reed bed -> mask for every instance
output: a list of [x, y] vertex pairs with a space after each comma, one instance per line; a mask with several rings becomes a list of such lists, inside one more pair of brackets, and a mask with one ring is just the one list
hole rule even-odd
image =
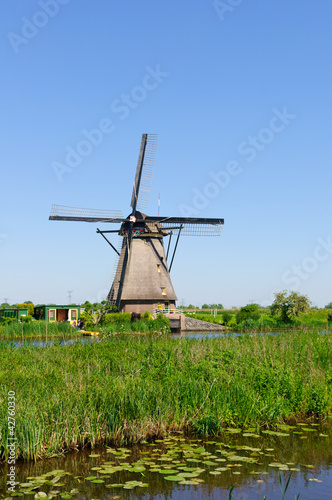
[[57, 322], [51, 323], [44, 321], [20, 322], [14, 321], [7, 324], [0, 324], [0, 338], [4, 340], [24, 339], [36, 337], [44, 339], [51, 337], [68, 337], [80, 332], [68, 323], [70, 322]]
[[314, 415], [328, 418], [332, 403], [332, 338], [330, 334], [292, 332], [278, 335], [247, 336], [194, 340], [183, 339], [175, 341], [166, 335], [134, 338], [123, 337], [109, 338], [95, 344], [52, 345], [42, 349], [27, 345], [20, 348], [0, 344], [1, 367], [0, 376], [0, 442], [2, 459], [6, 457], [8, 433], [6, 404], [8, 391], [16, 391], [16, 434], [18, 455], [25, 460], [51, 456], [57, 453], [84, 446], [118, 443], [133, 443], [146, 439], [165, 436], [168, 432], [181, 431], [197, 435], [219, 433], [225, 426], [268, 426], [291, 418]]

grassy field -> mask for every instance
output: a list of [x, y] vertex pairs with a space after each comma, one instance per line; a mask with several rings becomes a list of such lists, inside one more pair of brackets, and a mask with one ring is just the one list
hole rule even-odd
[[116, 337], [92, 344], [54, 345], [47, 348], [0, 346], [1, 365], [0, 378], [0, 442], [2, 459], [7, 452], [8, 427], [7, 422], [7, 409], [8, 391], [14, 391], [16, 400], [15, 420], [18, 453], [24, 460], [50, 456], [61, 451], [83, 446], [110, 443], [131, 443], [154, 437], [163, 437], [167, 432], [180, 430], [198, 435], [218, 433], [224, 426], [258, 426], [271, 425], [293, 417], [313, 415], [328, 417], [332, 406], [332, 336], [327, 334], [295, 332], [276, 335], [248, 336], [195, 340], [184, 339], [176, 341], [167, 336], [130, 338]]
[[[0, 324], [0, 339], [5, 340], [23, 340], [31, 338], [36, 338], [44, 340], [52, 338], [56, 338], [63, 339], [67, 337], [80, 336], [81, 334], [80, 330], [72, 326], [67, 322], [61, 322], [49, 323], [44, 321], [18, 322], [15, 321], [8, 324]], [[131, 323], [131, 315], [127, 313], [118, 313], [109, 315], [109, 321], [105, 322], [101, 325], [88, 325], [88, 330], [98, 331], [102, 334], [115, 333], [142, 333], [165, 332], [169, 332], [169, 320], [162, 316], [155, 319], [142, 319]]]
[[[286, 324], [271, 315], [267, 309], [259, 309], [259, 320], [249, 320], [246, 322], [239, 325], [236, 322], [236, 314], [239, 310], [228, 310], [227, 312], [230, 317], [226, 324], [226, 325], [234, 331], [253, 331], [260, 332], [290, 330], [290, 329], [313, 330], [332, 330], [332, 323], [327, 321], [327, 315], [332, 313], [332, 311], [326, 309], [310, 310], [305, 313], [300, 313], [294, 322], [290, 324]], [[224, 318], [224, 312], [218, 311], [218, 314], [214, 315], [206, 311], [202, 312], [198, 310], [195, 314], [187, 312], [186, 315], [191, 316], [206, 321], [219, 324], [225, 324]]]

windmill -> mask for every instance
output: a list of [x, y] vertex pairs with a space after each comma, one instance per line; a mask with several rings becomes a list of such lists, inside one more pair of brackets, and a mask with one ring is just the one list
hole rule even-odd
[[[221, 232], [221, 227], [225, 221], [220, 218], [206, 218], [149, 216], [141, 211], [146, 209], [148, 204], [152, 180], [156, 152], [157, 136], [152, 134], [143, 134], [141, 142], [131, 201], [132, 212], [125, 219], [120, 211], [115, 211], [75, 208], [56, 205], [52, 206], [49, 220], [121, 224], [120, 229], [101, 230], [97, 227], [97, 232], [104, 238], [117, 254], [112, 285], [107, 298], [109, 303], [116, 306], [119, 311], [127, 311], [140, 313], [148, 310], [152, 312], [158, 308], [167, 309], [175, 306], [176, 297], [171, 280], [170, 274], [180, 235], [199, 236], [218, 236]], [[118, 233], [120, 237], [120, 244], [118, 249], [107, 239], [106, 233]], [[172, 251], [172, 256], [169, 260], [172, 237], [176, 236]], [[163, 241], [165, 237], [169, 237], [166, 254]]]

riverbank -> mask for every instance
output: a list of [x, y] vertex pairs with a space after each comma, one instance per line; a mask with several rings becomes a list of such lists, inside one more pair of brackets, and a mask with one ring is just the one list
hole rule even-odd
[[326, 334], [293, 332], [272, 336], [246, 336], [193, 340], [186, 339], [175, 341], [165, 336], [108, 339], [94, 344], [55, 345], [40, 349], [29, 346], [16, 347], [0, 346], [0, 354], [2, 361], [1, 388], [0, 430], [2, 455], [6, 454], [8, 441], [7, 408], [8, 391], [15, 392], [16, 452], [24, 460], [50, 456], [58, 452], [82, 447], [116, 443], [134, 443], [146, 439], [165, 436], [167, 432], [181, 431], [194, 435], [218, 434], [226, 427], [239, 426], [245, 428], [254, 426], [257, 433], [263, 427], [306, 416], [329, 417], [332, 405], [332, 335]]

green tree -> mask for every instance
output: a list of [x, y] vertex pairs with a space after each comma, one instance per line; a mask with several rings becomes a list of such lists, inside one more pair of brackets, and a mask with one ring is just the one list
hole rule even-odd
[[30, 301], [26, 301], [26, 302], [19, 304], [17, 304], [17, 307], [20, 309], [27, 309], [27, 315], [32, 317], [34, 313], [34, 304]]
[[83, 304], [84, 308], [84, 312], [81, 316], [84, 321], [86, 325], [93, 325], [95, 326], [101, 324], [103, 318], [106, 314], [112, 310], [112, 307], [105, 300], [100, 303], [95, 303], [91, 304], [88, 300]]
[[329, 302], [325, 307], [325, 309], [332, 309], [332, 302]]
[[203, 304], [201, 308], [202, 309], [224, 309], [222, 304], [216, 304], [212, 303], [214, 304]]
[[271, 312], [272, 316], [279, 317], [283, 322], [288, 323], [292, 323], [301, 312], [305, 312], [309, 309], [311, 305], [311, 301], [307, 295], [301, 295], [294, 291], [289, 292], [285, 290], [284, 291], [274, 293], [275, 299], [271, 307]]
[[240, 310], [236, 315], [236, 323], [238, 324], [249, 319], [256, 321], [259, 319], [260, 315], [258, 310], [258, 306], [255, 304], [250, 304], [243, 307], [242, 306]]

